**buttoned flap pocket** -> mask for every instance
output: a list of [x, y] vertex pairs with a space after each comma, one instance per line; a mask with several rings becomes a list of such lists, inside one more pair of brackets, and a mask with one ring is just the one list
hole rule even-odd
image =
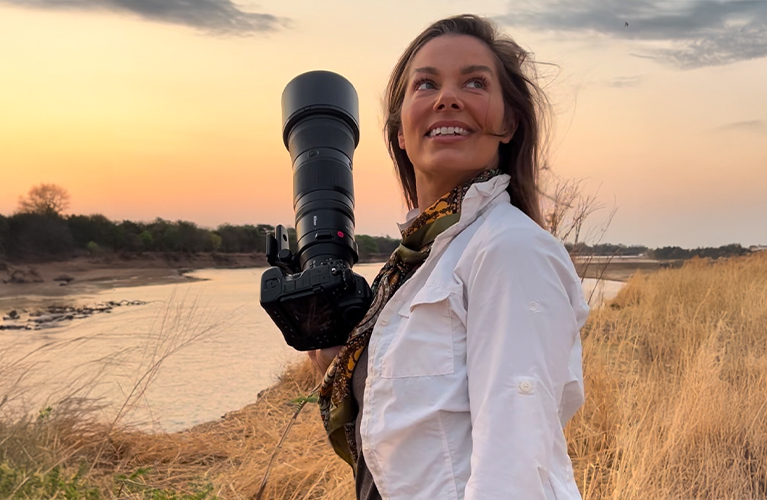
[[383, 378], [395, 378], [444, 375], [454, 373], [453, 342], [454, 320], [451, 315], [449, 298], [452, 291], [440, 287], [428, 286], [421, 288], [410, 304], [405, 304], [399, 311], [400, 321], [391, 343], [382, 358], [381, 373]]

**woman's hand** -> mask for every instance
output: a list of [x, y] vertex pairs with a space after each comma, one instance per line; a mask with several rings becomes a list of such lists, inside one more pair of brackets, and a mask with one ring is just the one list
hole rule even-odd
[[324, 375], [332, 361], [340, 351], [343, 346], [335, 346], [328, 348], [308, 351], [308, 355], [311, 360], [320, 373]]

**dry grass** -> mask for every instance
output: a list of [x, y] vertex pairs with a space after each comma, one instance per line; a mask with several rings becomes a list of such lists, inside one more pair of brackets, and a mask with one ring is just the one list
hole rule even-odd
[[767, 498], [767, 254], [712, 263], [701, 260], [690, 260], [683, 268], [635, 276], [610, 305], [593, 312], [583, 332], [584, 366], [587, 402], [566, 429], [577, 480], [585, 499], [748, 499]]
[[[182, 433], [154, 436], [139, 433], [114, 435], [123, 469], [149, 465], [153, 467], [151, 480], [156, 487], [176, 487], [201, 480], [210, 481], [215, 485], [214, 493], [221, 498], [252, 498], [258, 490], [267, 464], [275, 447], [294, 412], [298, 399], [312, 390], [317, 381], [313, 368], [307, 363], [289, 368], [275, 386], [263, 392], [256, 403], [226, 415], [221, 421], [200, 425]], [[309, 403], [298, 418], [276, 460], [264, 495], [264, 499], [354, 499], [354, 494], [349, 465], [334, 456], [325, 441], [317, 406]]]
[[[594, 311], [582, 333], [587, 401], [566, 429], [576, 480], [585, 500], [738, 499], [767, 499], [767, 253], [719, 262], [691, 261], [682, 268], [635, 276], [610, 305]], [[178, 492], [161, 498], [190, 498], [204, 483], [212, 485], [210, 496], [235, 499], [251, 498], [258, 489], [267, 462], [295, 408], [295, 400], [308, 393], [317, 381], [309, 363], [287, 369], [279, 383], [262, 393], [255, 403], [216, 421], [177, 434], [151, 435], [84, 423], [88, 417], [79, 409], [68, 413], [75, 416], [50, 427], [43, 442], [34, 431], [22, 441], [46, 451], [46, 464], [60, 463], [74, 470], [79, 460], [93, 460], [102, 451], [87, 480], [101, 489], [102, 497], [149, 498], [147, 491]], [[324, 439], [316, 405], [308, 404], [278, 455], [264, 498], [272, 500], [301, 499], [354, 499], [350, 467], [335, 457]], [[6, 438], [9, 428], [0, 426], [0, 452], [7, 454], [12, 446]], [[33, 431], [36, 422], [27, 422]]]

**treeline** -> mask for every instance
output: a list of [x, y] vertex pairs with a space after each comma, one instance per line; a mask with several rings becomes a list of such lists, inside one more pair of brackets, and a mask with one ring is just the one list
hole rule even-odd
[[[241, 253], [266, 253], [266, 235], [274, 232], [274, 226], [265, 224], [251, 225], [236, 225], [224, 224], [215, 229], [204, 229], [189, 221], [170, 221], [159, 218], [149, 223], [128, 221], [114, 222], [102, 215], [63, 215], [50, 213], [19, 213], [9, 217], [0, 215], [0, 256], [19, 260], [67, 258], [79, 254], [162, 252], [197, 253], [202, 252]], [[737, 243], [714, 248], [698, 248], [690, 250], [674, 246], [651, 249], [642, 245], [580, 244], [576, 246], [566, 244], [567, 250], [576, 255], [642, 256], [659, 260], [684, 259], [699, 257], [715, 259], [748, 254], [750, 250]], [[385, 260], [396, 248], [401, 240], [383, 236], [373, 236], [358, 234], [356, 238], [361, 261]], [[295, 249], [296, 235], [294, 228], [287, 228], [291, 244]]]
[[576, 247], [571, 244], [565, 245], [571, 254], [580, 255], [607, 256], [643, 256], [651, 259], [662, 260], [679, 260], [690, 259], [695, 257], [715, 259], [726, 257], [740, 256], [750, 254], [751, 250], [738, 244], [730, 244], [718, 247], [701, 247], [694, 249], [686, 249], [676, 246], [670, 246], [652, 249], [639, 245], [628, 246], [624, 245], [602, 244], [590, 245], [579, 243]]
[[[266, 235], [274, 232], [274, 226], [265, 224], [251, 225], [236, 225], [224, 224], [213, 230], [198, 227], [195, 223], [181, 220], [171, 221], [158, 218], [149, 223], [128, 221], [114, 222], [102, 215], [74, 215], [64, 216], [54, 213], [21, 213], [8, 217], [0, 215], [0, 256], [23, 260], [36, 259], [65, 258], [84, 253], [95, 255], [102, 253], [180, 252], [187, 253], [210, 252], [233, 253], [266, 253]], [[385, 254], [386, 259], [397, 246], [400, 240], [386, 237], [356, 235], [361, 261]], [[288, 234], [294, 249], [296, 242], [295, 229], [288, 227]]]
[[570, 254], [583, 255], [612, 256], [639, 256], [649, 251], [648, 247], [639, 245], [628, 246], [620, 244], [616, 245], [607, 243], [603, 244], [588, 245], [580, 242], [577, 246], [566, 242], [565, 246]]
[[669, 246], [655, 249], [648, 251], [648, 257], [659, 260], [678, 259], [689, 259], [695, 257], [715, 259], [751, 254], [751, 250], [743, 247], [739, 244], [731, 244], [718, 247], [707, 247], [692, 249], [685, 249], [675, 246]]

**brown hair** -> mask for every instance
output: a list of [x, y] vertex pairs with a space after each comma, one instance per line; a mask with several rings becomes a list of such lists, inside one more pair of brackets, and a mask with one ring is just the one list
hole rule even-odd
[[482, 17], [467, 14], [451, 17], [435, 22], [415, 38], [407, 48], [393, 69], [386, 91], [384, 135], [399, 178], [408, 207], [412, 210], [418, 203], [416, 189], [414, 167], [404, 150], [399, 147], [397, 135], [401, 127], [401, 112], [407, 85], [407, 71], [414, 56], [427, 42], [442, 35], [467, 35], [475, 37], [487, 45], [497, 60], [499, 77], [505, 106], [505, 120], [509, 123], [512, 118], [517, 122], [517, 128], [510, 142], [499, 144], [499, 168], [512, 177], [507, 189], [511, 203], [540, 225], [544, 225], [539, 202], [538, 181], [539, 168], [542, 162], [542, 129], [548, 109], [546, 97], [535, 82], [535, 72], [529, 54], [509, 37], [499, 32], [495, 25]]

